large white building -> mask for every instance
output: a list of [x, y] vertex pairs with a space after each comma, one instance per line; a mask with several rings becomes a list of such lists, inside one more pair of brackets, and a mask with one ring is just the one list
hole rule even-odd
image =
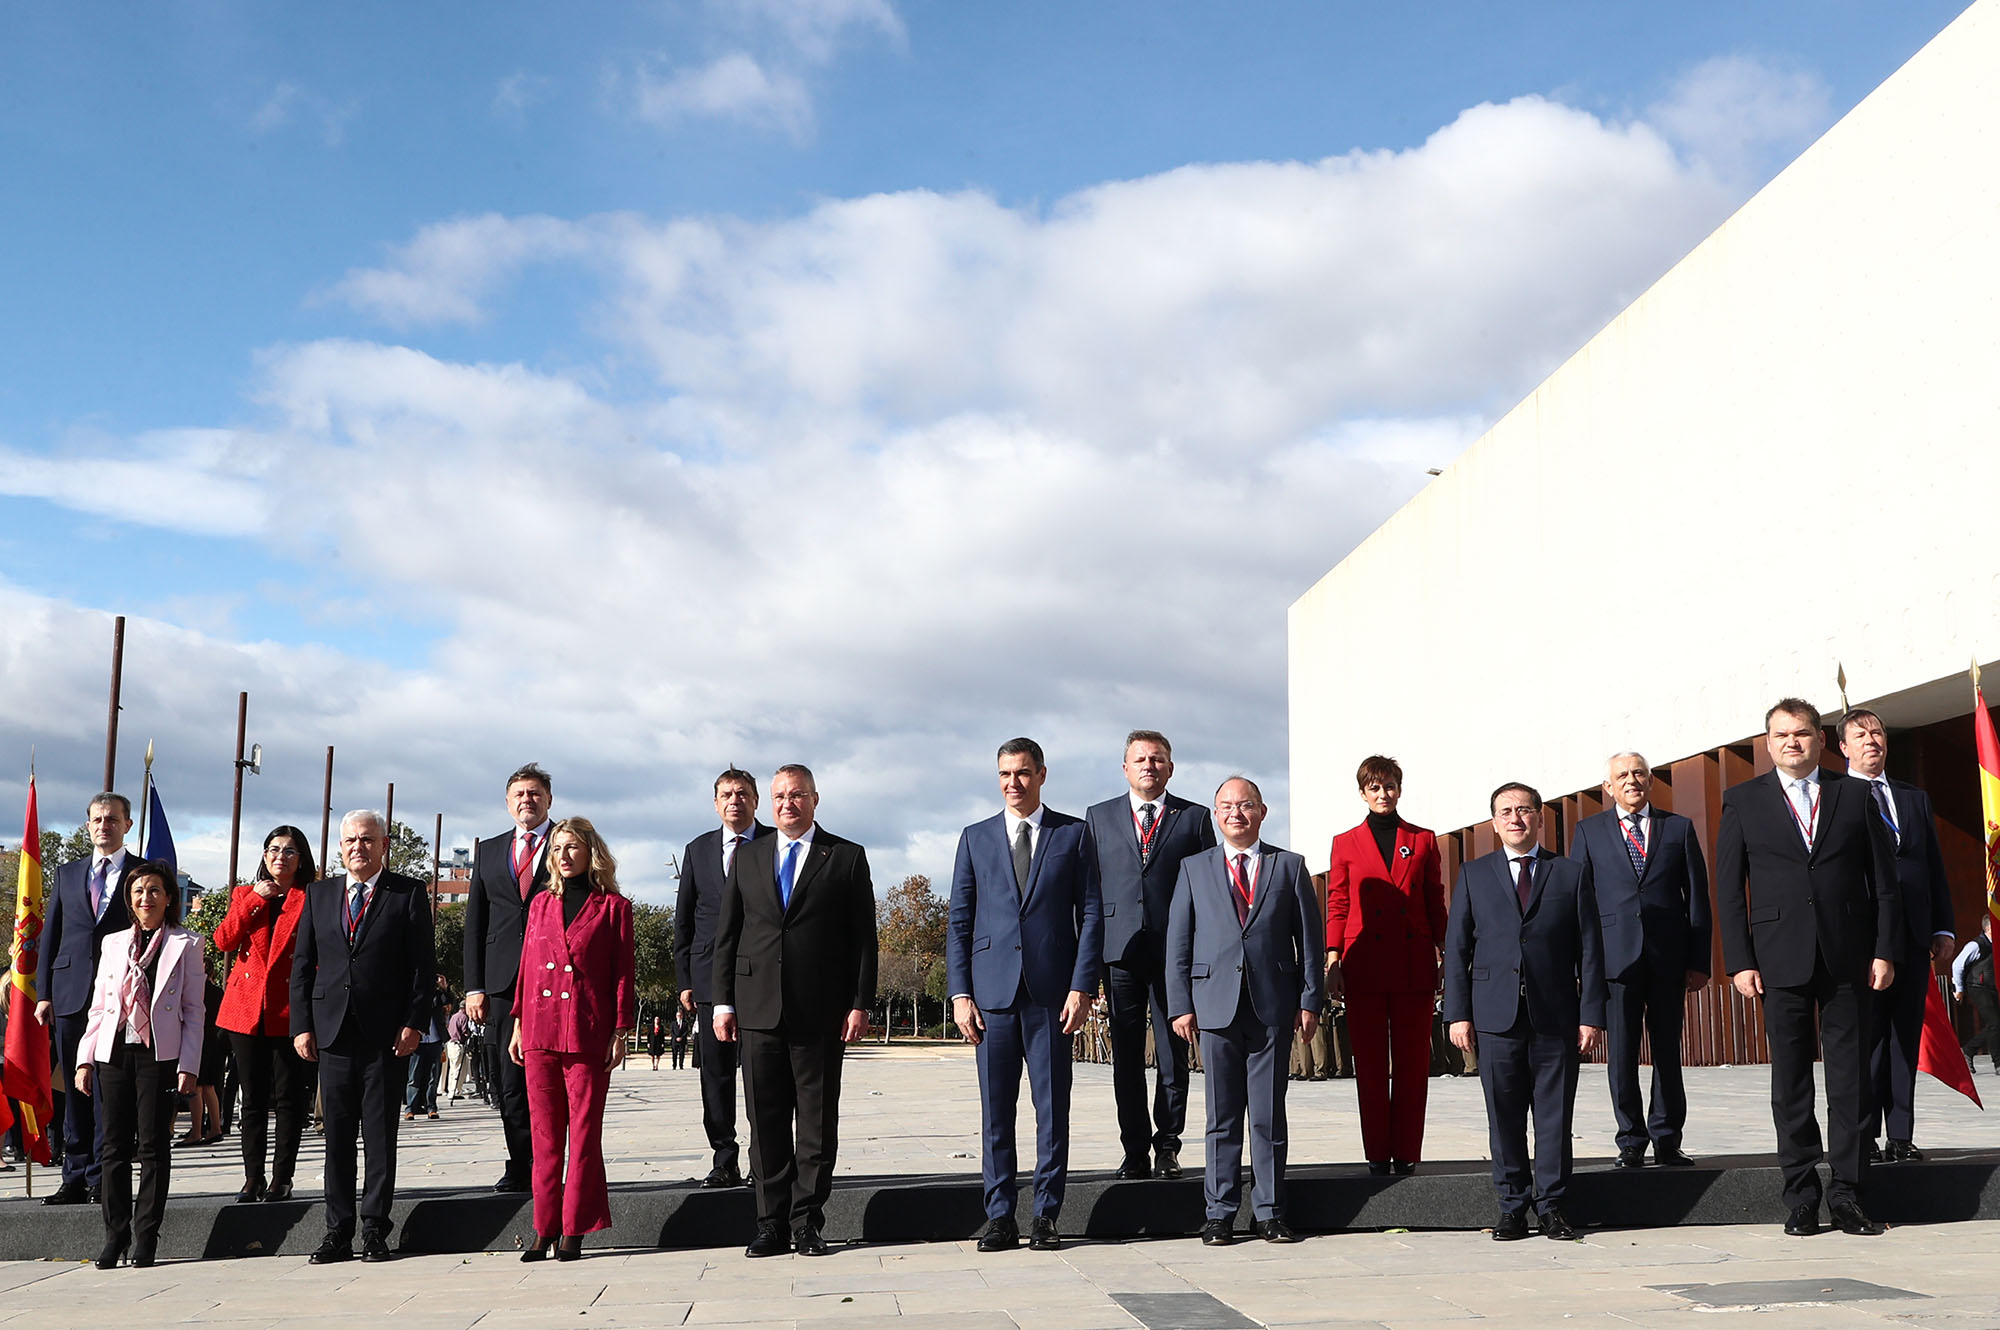
[[1878, 709], [1892, 730], [1892, 769], [1930, 786], [1941, 810], [1963, 920], [1981, 888], [1967, 665], [2000, 657], [2000, 0], [1979, 0], [1647, 291], [1294, 604], [1288, 618], [1293, 841], [1321, 871], [1332, 835], [1361, 819], [1352, 772], [1368, 753], [1394, 754], [1407, 769], [1406, 814], [1455, 837], [1447, 858], [1485, 851], [1488, 792], [1503, 780], [1523, 779], [1564, 800], [1553, 839], [1589, 811], [1609, 753], [1635, 747], [1668, 773], [1675, 810], [1695, 815], [1760, 762], [1763, 712], [1778, 696], [1795, 693], [1837, 712], [1836, 668], [1844, 665], [1852, 701]]

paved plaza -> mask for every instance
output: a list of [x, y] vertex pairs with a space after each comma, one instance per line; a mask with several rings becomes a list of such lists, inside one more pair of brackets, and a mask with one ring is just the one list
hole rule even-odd
[[[1773, 1225], [1588, 1232], [1583, 1242], [1495, 1244], [1478, 1232], [1313, 1235], [1293, 1248], [1251, 1243], [1211, 1250], [1190, 1239], [1067, 1242], [1062, 1253], [978, 1256], [970, 1242], [837, 1246], [828, 1258], [748, 1261], [732, 1250], [593, 1250], [578, 1264], [523, 1266], [512, 1251], [468, 1256], [407, 1256], [387, 1266], [310, 1267], [302, 1257], [167, 1263], [151, 1270], [100, 1272], [84, 1262], [0, 1263], [0, 1323], [42, 1327], [95, 1326], [128, 1316], [252, 1327], [394, 1324], [421, 1327], [525, 1328], [731, 1324], [1085, 1330], [1095, 1327], [1343, 1326], [1622, 1327], [2000, 1327], [2000, 1223], [1900, 1226], [1881, 1238], [1786, 1239]], [[956, 1046], [856, 1050], [843, 1089], [843, 1174], [976, 1173], [978, 1096], [970, 1051]], [[705, 1171], [695, 1073], [648, 1070], [644, 1059], [615, 1076], [605, 1135], [612, 1184], [680, 1182]], [[446, 1106], [440, 1120], [403, 1123], [399, 1176], [404, 1187], [478, 1187], [499, 1172], [498, 1120], [477, 1102]], [[1765, 1067], [1691, 1070], [1689, 1148], [1698, 1155], [1768, 1152], [1772, 1145]], [[1290, 1102], [1294, 1161], [1355, 1160], [1359, 1155], [1352, 1082], [1293, 1083]], [[1426, 1153], [1439, 1160], [1485, 1158], [1483, 1114], [1476, 1079], [1434, 1079]], [[1936, 1149], [2000, 1148], [2000, 1123], [1927, 1079], [1920, 1087], [1919, 1142]], [[1118, 1160], [1107, 1067], [1077, 1068], [1073, 1162], [1078, 1171], [1109, 1170]], [[233, 1140], [176, 1152], [175, 1194], [233, 1193], [241, 1176]], [[1578, 1167], [1606, 1167], [1612, 1127], [1600, 1068], [1586, 1068], [1579, 1096]], [[300, 1193], [318, 1190], [317, 1152], [310, 1136], [301, 1161]], [[24, 1172], [0, 1173], [0, 1198], [20, 1197]], [[9, 1206], [0, 1222], [21, 1222], [25, 1210]], [[1186, 1159], [1199, 1161], [1198, 1128]], [[1199, 1122], [1201, 1079], [1191, 1117]]]

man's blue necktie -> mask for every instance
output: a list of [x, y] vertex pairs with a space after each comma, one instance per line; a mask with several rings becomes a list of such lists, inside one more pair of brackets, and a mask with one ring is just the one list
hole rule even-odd
[[778, 880], [781, 908], [788, 908], [794, 886], [800, 842], [794, 841], [787, 849], [784, 859], [780, 868]]

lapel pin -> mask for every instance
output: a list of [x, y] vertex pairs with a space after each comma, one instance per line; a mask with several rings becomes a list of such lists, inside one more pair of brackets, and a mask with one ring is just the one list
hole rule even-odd
[[1398, 857], [1405, 859], [1411, 857], [1412, 851], [1408, 845], [1398, 846]]

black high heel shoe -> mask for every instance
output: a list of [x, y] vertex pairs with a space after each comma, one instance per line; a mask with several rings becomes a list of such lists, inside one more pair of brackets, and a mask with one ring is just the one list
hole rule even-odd
[[524, 1247], [520, 1258], [522, 1262], [534, 1262], [544, 1260], [556, 1245], [556, 1238], [552, 1236], [542, 1236], [531, 1231], [529, 1243]]
[[563, 1262], [580, 1260], [582, 1238], [579, 1234], [562, 1237], [556, 1247], [555, 1260]]
[[97, 1269], [106, 1270], [115, 1268], [125, 1254], [130, 1243], [129, 1235], [114, 1237], [108, 1237], [95, 1263]]
[[151, 1240], [135, 1243], [130, 1258], [130, 1265], [135, 1268], [151, 1268], [155, 1263], [156, 1243]]

